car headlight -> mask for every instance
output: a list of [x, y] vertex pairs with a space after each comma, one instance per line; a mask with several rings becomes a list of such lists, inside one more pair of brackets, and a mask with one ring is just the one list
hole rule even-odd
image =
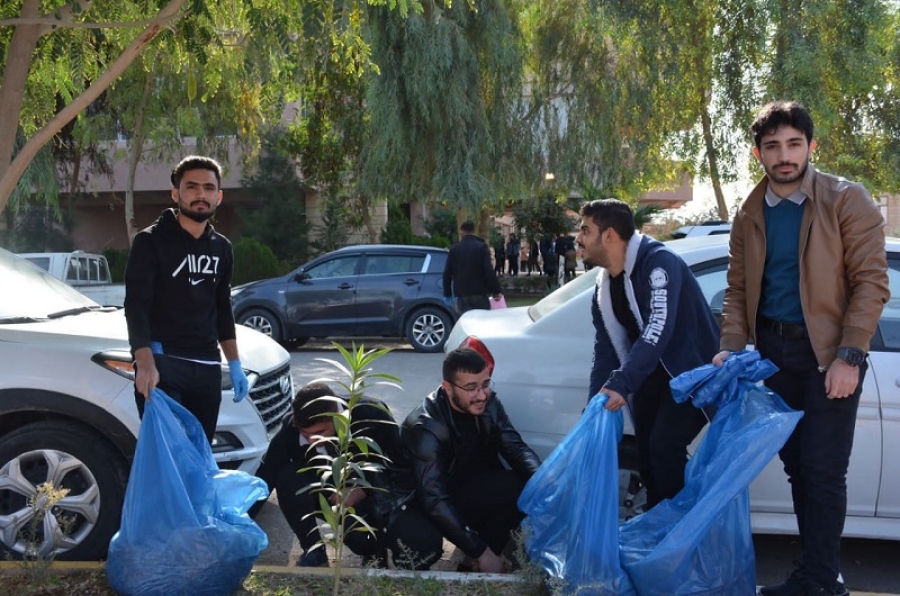
[[[223, 391], [233, 389], [233, 383], [231, 379], [230, 372], [228, 365], [223, 363], [221, 366], [221, 387]], [[258, 374], [244, 368], [242, 369], [247, 377], [248, 381], [249, 390], [252, 390], [258, 380], [259, 376]]]
[[[93, 355], [91, 360], [108, 370], [129, 380], [134, 382], [135, 374], [133, 357], [129, 351], [119, 350], [111, 350], [98, 353]], [[221, 364], [221, 389], [224, 391], [233, 389], [233, 384], [231, 380], [229, 369], [227, 364]], [[258, 374], [244, 369], [244, 371], [247, 376], [250, 389], [252, 389], [259, 378]]]
[[240, 295], [242, 293], [243, 293], [246, 288], [240, 287], [236, 287], [238, 288], [233, 288], [231, 291], [231, 298], [233, 299]]
[[134, 363], [132, 355], [129, 351], [119, 350], [110, 350], [95, 354], [91, 358], [92, 361], [109, 370], [127, 379], [133, 381], [135, 377]]

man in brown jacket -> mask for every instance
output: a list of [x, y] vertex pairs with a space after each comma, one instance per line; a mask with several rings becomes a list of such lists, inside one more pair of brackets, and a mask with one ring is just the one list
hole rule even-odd
[[814, 148], [812, 118], [803, 106], [795, 102], [774, 102], [761, 109], [751, 128], [756, 146], [752, 150], [766, 174], [746, 199], [735, 218], [730, 239], [730, 257], [721, 329], [720, 352], [713, 360], [719, 365], [730, 352], [742, 350], [750, 339], [763, 356], [780, 368], [765, 384], [804, 415], [780, 453], [791, 487], [802, 552], [799, 566], [783, 584], [761, 588], [763, 596], [848, 595], [840, 577], [840, 540], [846, 514], [846, 476], [852, 445], [858, 404], [867, 366], [866, 354], [889, 292], [882, 215], [863, 186], [817, 170], [808, 162]]

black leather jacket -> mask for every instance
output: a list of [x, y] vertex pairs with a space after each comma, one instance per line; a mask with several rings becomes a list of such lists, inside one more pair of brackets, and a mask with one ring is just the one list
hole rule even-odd
[[[417, 496], [423, 510], [440, 529], [443, 535], [470, 557], [476, 558], [486, 551], [487, 544], [479, 535], [468, 527], [451, 500], [450, 482], [457, 470], [467, 465], [473, 446], [461, 444], [461, 437], [455, 426], [448, 398], [443, 389], [438, 388], [408, 415], [400, 430], [402, 442], [411, 457], [413, 473], [416, 481]], [[540, 465], [540, 459], [532, 449], [527, 446], [510, 422], [499, 399], [494, 393], [477, 421], [479, 432], [483, 434], [486, 443], [500, 455], [518, 475], [527, 481]]]

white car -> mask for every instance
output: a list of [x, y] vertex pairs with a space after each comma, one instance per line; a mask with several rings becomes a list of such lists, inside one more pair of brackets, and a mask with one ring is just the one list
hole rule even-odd
[[[566, 284], [532, 306], [488, 311], [469, 311], [459, 319], [448, 340], [444, 350], [452, 350], [473, 335], [495, 358], [493, 377], [497, 391], [515, 427], [544, 459], [578, 420], [587, 401], [594, 335], [590, 306], [599, 269], [594, 269]], [[887, 239], [890, 288], [893, 297], [886, 305], [868, 357], [869, 366], [860, 401], [853, 449], [848, 475], [848, 509], [844, 536], [900, 540], [900, 239]], [[789, 486], [780, 461], [776, 456], [751, 486], [752, 528], [759, 533], [797, 533]], [[715, 315], [720, 315], [726, 282], [729, 236], [714, 235], [672, 241], [667, 244], [690, 265]], [[644, 502], [636, 477], [636, 459], [630, 422], [626, 421], [626, 433], [619, 450], [623, 518], [639, 512]]]
[[[34, 550], [43, 557], [92, 561], [105, 556], [109, 541], [119, 525], [124, 494], [140, 426], [133, 392], [133, 370], [123, 310], [103, 307], [24, 259], [0, 249], [0, 476], [0, 558], [19, 557]], [[289, 353], [269, 337], [239, 325], [238, 344], [250, 384], [250, 397], [235, 404], [227, 365], [223, 365], [222, 403], [212, 449], [220, 467], [254, 472], [289, 407], [293, 392]], [[42, 523], [34, 524], [35, 514], [30, 504], [38, 486], [46, 482], [70, 490]]]

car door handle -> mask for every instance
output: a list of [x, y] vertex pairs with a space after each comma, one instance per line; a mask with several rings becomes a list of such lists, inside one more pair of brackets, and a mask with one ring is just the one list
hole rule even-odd
[[338, 289], [342, 289], [343, 290], [347, 289], [351, 289], [355, 286], [349, 283], [345, 282], [338, 286]]
[[412, 279], [408, 279], [403, 282], [403, 284], [409, 286], [416, 285], [420, 283], [418, 280]]

